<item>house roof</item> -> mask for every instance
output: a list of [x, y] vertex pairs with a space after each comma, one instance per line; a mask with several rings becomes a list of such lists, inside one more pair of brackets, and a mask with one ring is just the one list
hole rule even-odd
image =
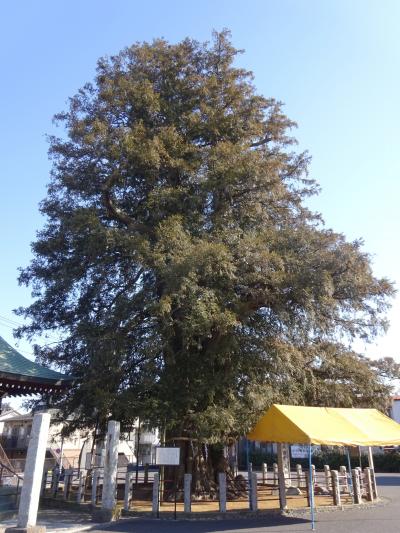
[[15, 409], [12, 408], [0, 413], [0, 421], [2, 422], [11, 418], [13, 418], [21, 415], [21, 413]]
[[321, 444], [341, 446], [375, 446], [396, 445], [400, 444], [400, 425], [385, 415], [375, 409], [312, 407], [281, 405], [272, 405], [247, 437], [252, 440], [271, 442], [302, 444]]
[[13, 422], [32, 421], [33, 419], [33, 415], [30, 413], [26, 413], [28, 414], [20, 414], [7, 418], [2, 421], [6, 422]]
[[49, 387], [60, 388], [73, 380], [73, 377], [54, 371], [28, 359], [22, 355], [9, 344], [0, 336], [0, 395], [5, 394], [12, 396], [32, 394], [49, 390]]

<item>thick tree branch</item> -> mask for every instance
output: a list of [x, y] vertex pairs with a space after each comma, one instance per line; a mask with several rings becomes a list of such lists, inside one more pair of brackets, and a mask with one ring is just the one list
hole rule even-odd
[[266, 144], [272, 141], [272, 137], [267, 135], [262, 139], [258, 141], [251, 144], [250, 147], [252, 148], [261, 146]]

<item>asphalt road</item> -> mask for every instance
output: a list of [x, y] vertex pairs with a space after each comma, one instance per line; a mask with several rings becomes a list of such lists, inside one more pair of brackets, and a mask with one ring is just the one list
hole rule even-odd
[[[311, 531], [311, 525], [308, 519], [277, 517], [266, 516], [258, 519], [182, 521], [139, 519], [126, 519], [107, 527], [103, 531], [121, 533], [130, 532], [139, 533], [292, 533]], [[388, 504], [368, 509], [363, 509], [317, 513], [316, 531], [323, 533], [400, 533], [400, 474], [378, 474], [379, 494], [383, 497], [391, 500]], [[98, 533], [102, 530], [94, 530]]]

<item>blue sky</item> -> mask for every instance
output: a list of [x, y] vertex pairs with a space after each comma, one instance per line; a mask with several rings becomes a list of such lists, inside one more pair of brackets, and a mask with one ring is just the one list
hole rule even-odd
[[[400, 19], [400, 3], [396, 0], [259, 0], [248, 2], [233, 0], [203, 0], [197, 3], [181, 0], [142, 2], [134, 0], [17, 1], [0, 3], [0, 63], [2, 71], [0, 89], [0, 173], [1, 195], [0, 224], [1, 262], [0, 335], [13, 344], [12, 324], [3, 319], [21, 321], [11, 313], [14, 308], [30, 303], [30, 291], [17, 285], [17, 269], [30, 261], [30, 243], [43, 223], [37, 205], [45, 195], [50, 166], [47, 157], [46, 133], [53, 133], [52, 115], [66, 108], [67, 98], [93, 77], [97, 59], [101, 56], [115, 53], [129, 44], [162, 36], [173, 42], [189, 36], [201, 41], [210, 39], [212, 29], [230, 28], [235, 46], [246, 50], [238, 61], [253, 71], [258, 92], [285, 101], [287, 114], [300, 125], [296, 133], [301, 148], [307, 148], [312, 155], [311, 175], [320, 183], [323, 192], [312, 201], [312, 207], [323, 214], [327, 224], [351, 239], [364, 237], [366, 250], [373, 255], [375, 272], [400, 283], [400, 254], [398, 240], [400, 221], [398, 211], [400, 160], [399, 144], [400, 122], [399, 89], [400, 85], [398, 23]], [[388, 335], [365, 349], [372, 356], [394, 356], [400, 361], [398, 323], [400, 316], [400, 298], [397, 298], [390, 314], [392, 325]], [[18, 346], [26, 356], [31, 350], [28, 343], [20, 342]]]

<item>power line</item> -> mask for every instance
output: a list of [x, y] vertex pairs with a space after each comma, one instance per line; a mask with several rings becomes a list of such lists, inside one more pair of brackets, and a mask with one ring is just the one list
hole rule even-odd
[[9, 323], [14, 325], [15, 326], [23, 326], [24, 324], [20, 322], [18, 322], [12, 319], [10, 319], [4, 316], [0, 315], [0, 320], [5, 321]]

